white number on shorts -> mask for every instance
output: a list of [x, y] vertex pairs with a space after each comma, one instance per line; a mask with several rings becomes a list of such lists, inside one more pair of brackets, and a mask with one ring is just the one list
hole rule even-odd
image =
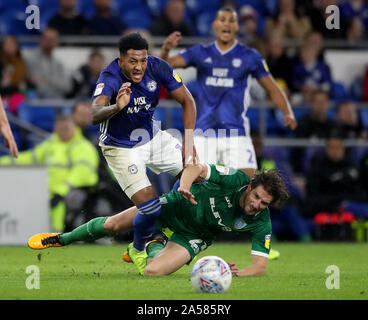
[[[195, 254], [198, 254], [200, 250], [202, 251], [206, 249], [207, 248], [207, 244], [201, 239], [193, 239], [189, 241], [189, 243]], [[199, 249], [199, 244], [200, 244], [203, 243], [203, 244]]]

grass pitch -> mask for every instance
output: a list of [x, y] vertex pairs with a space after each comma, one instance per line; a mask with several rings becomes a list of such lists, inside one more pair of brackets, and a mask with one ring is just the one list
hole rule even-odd
[[[315, 300], [368, 300], [368, 244], [340, 243], [315, 243], [311, 244], [289, 243], [274, 243], [272, 247], [281, 252], [280, 259], [269, 261], [266, 275], [262, 277], [251, 277], [233, 278], [231, 288], [224, 294], [210, 294], [196, 293], [192, 287], [189, 277], [193, 264], [186, 266], [169, 276], [153, 277], [141, 277], [133, 265], [122, 262], [121, 256], [126, 246], [125, 244], [113, 245], [74, 245], [37, 251], [24, 247], [0, 247], [0, 300], [31, 300], [35, 299], [60, 300], [88, 300], [92, 299], [105, 300], [230, 300]], [[251, 263], [250, 243], [216, 243], [199, 256], [216, 255], [228, 261], [235, 261], [241, 269]], [[27, 289], [27, 277], [35, 273], [26, 273], [27, 267], [33, 264], [39, 268], [40, 289]], [[326, 268], [333, 264], [339, 268], [339, 289], [327, 289], [326, 280], [331, 274], [326, 272]]]

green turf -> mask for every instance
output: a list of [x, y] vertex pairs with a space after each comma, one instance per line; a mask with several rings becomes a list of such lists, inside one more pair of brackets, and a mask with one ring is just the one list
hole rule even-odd
[[[123, 300], [138, 299], [169, 300], [232, 299], [238, 300], [261, 299], [334, 299], [368, 299], [368, 244], [321, 244], [275, 243], [273, 247], [281, 252], [281, 258], [269, 261], [266, 275], [262, 277], [234, 278], [230, 289], [224, 294], [205, 294], [197, 293], [193, 290], [189, 277], [192, 265], [184, 267], [172, 275], [159, 277], [141, 277], [133, 265], [122, 262], [121, 255], [126, 245], [72, 245], [65, 247], [36, 251], [23, 247], [0, 247], [0, 299], [116, 299]], [[232, 243], [218, 244], [212, 246], [199, 256], [217, 255], [229, 261], [235, 261], [241, 269], [250, 264], [250, 244]], [[28, 275], [25, 268], [30, 265], [37, 265], [40, 271], [40, 289], [27, 290], [26, 283]], [[340, 272], [340, 289], [327, 289], [325, 283], [330, 274], [325, 273], [328, 265], [336, 265]]]

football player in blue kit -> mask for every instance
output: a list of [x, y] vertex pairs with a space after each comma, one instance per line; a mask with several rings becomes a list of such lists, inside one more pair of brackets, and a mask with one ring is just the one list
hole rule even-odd
[[[174, 68], [194, 67], [197, 69], [198, 95], [196, 100], [197, 112], [196, 128], [194, 141], [200, 162], [215, 164], [220, 163], [246, 172], [250, 177], [254, 176], [258, 167], [254, 147], [250, 135], [250, 124], [246, 114], [250, 101], [250, 90], [252, 78], [255, 78], [266, 91], [274, 104], [284, 115], [284, 125], [292, 130], [298, 125], [287, 97], [275, 82], [264, 59], [258, 51], [239, 42], [235, 36], [239, 29], [237, 13], [232, 7], [223, 7], [218, 10], [212, 27], [216, 35], [216, 40], [209, 45], [199, 44], [191, 47], [173, 56], [169, 56], [170, 50], [178, 46], [181, 36], [180, 32], [174, 32], [167, 37], [161, 49], [160, 57], [165, 60]], [[269, 259], [278, 258], [279, 252], [275, 250], [271, 250]]]
[[[144, 250], [147, 237], [152, 234], [155, 220], [161, 209], [160, 201], [146, 174], [146, 166], [156, 173], [166, 172], [176, 177], [183, 169], [183, 165], [193, 162], [196, 156], [193, 141], [193, 132], [196, 116], [196, 107], [193, 97], [169, 64], [158, 57], [148, 56], [148, 42], [138, 33], [131, 33], [121, 38], [118, 43], [120, 56], [111, 62], [100, 74], [93, 97], [92, 110], [92, 124], [100, 124], [100, 139], [99, 143], [106, 161], [123, 190], [140, 211], [134, 220], [134, 248], [138, 253]], [[153, 119], [153, 115], [159, 100], [159, 92], [162, 85], [171, 93], [172, 98], [181, 104], [185, 133], [182, 142], [176, 139], [165, 131], [161, 131], [159, 126]]]
[[293, 130], [298, 126], [287, 98], [275, 82], [264, 59], [258, 51], [239, 42], [235, 36], [239, 29], [237, 13], [234, 9], [225, 6], [218, 11], [212, 26], [216, 34], [216, 40], [208, 45], [199, 44], [185, 50], [177, 55], [169, 57], [170, 50], [178, 46], [181, 36], [179, 32], [175, 32], [168, 36], [162, 47], [160, 57], [165, 60], [174, 68], [196, 67], [197, 71], [198, 95], [196, 100], [197, 114], [195, 137], [195, 143], [200, 162], [215, 164], [219, 162], [231, 167], [242, 170], [252, 177], [257, 169], [256, 156], [250, 134], [249, 120], [246, 115], [250, 100], [249, 92], [252, 78], [256, 78], [265, 89], [273, 102], [284, 115], [285, 126]]

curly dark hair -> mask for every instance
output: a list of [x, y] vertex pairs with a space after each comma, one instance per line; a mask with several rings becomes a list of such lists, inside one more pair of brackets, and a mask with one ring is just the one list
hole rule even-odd
[[120, 55], [122, 55], [126, 54], [129, 49], [140, 50], [148, 50], [149, 46], [147, 40], [140, 35], [141, 34], [137, 32], [135, 33], [130, 33], [120, 38], [118, 45]]
[[276, 207], [280, 207], [289, 199], [290, 195], [289, 191], [283, 178], [282, 177], [280, 172], [276, 168], [271, 170], [263, 171], [256, 173], [250, 184], [252, 189], [256, 188], [257, 186], [262, 185], [264, 189], [268, 194], [272, 196], [272, 200], [271, 205]]

